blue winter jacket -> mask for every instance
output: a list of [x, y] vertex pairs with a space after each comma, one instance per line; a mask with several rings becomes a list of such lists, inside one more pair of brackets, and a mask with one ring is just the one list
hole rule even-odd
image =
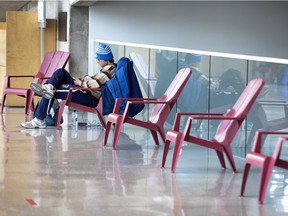
[[[114, 77], [110, 80], [103, 86], [101, 88], [103, 106], [102, 115], [106, 115], [112, 112], [113, 110], [116, 98], [143, 98], [143, 96], [133, 67], [133, 63], [130, 59], [126, 57], [122, 57], [117, 63], [116, 71]], [[144, 104], [131, 104], [130, 108], [128, 113], [129, 117], [133, 117], [144, 109]], [[123, 114], [127, 101], [121, 101], [120, 106], [120, 114]]]

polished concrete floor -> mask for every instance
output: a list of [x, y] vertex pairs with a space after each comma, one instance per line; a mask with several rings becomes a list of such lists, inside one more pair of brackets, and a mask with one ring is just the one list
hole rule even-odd
[[45, 216], [56, 215], [66, 216], [93, 215], [101, 216], [114, 215], [132, 216], [139, 215], [176, 216], [185, 215], [208, 216], [212, 215], [227, 216], [249, 215], [253, 216], [288, 215], [288, 186], [287, 171], [275, 168], [266, 195], [263, 206], [258, 204], [258, 192], [260, 173], [259, 169], [253, 168], [248, 180], [244, 197], [239, 197], [244, 161], [241, 157], [235, 156], [238, 173], [234, 175], [229, 166], [225, 171], [221, 169], [214, 151], [210, 151], [200, 147], [184, 144], [175, 174], [171, 174], [170, 170], [171, 160], [171, 150], [164, 169], [160, 168], [163, 146], [155, 147], [149, 131], [139, 128], [125, 126], [121, 134], [117, 151], [112, 151], [111, 146], [111, 133], [107, 148], [103, 148], [103, 140], [104, 130], [99, 126], [79, 127], [77, 131], [73, 130], [68, 123], [70, 112], [66, 112], [62, 129], [49, 128], [45, 129], [24, 129], [19, 126], [20, 122], [24, 120], [23, 108], [7, 108], [2, 116], [0, 137], [2, 141], [0, 151], [0, 216], [13, 215]]

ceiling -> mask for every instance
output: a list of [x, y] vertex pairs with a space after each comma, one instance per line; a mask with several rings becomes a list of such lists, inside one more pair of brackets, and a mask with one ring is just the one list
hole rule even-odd
[[0, 22], [4, 22], [6, 19], [6, 11], [17, 11], [19, 10], [28, 3], [31, 2], [26, 0], [18, 1], [13, 1], [15, 0], [9, 1], [4, 1], [0, 0]]

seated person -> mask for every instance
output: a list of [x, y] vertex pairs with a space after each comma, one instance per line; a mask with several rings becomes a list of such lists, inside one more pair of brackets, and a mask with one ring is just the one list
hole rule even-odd
[[[113, 54], [109, 46], [105, 44], [101, 44], [97, 50], [96, 55], [97, 63], [101, 66], [101, 70], [93, 76], [86, 76], [82, 78], [75, 78], [70, 76], [69, 72], [64, 69], [57, 69], [49, 80], [48, 80], [43, 84], [31, 83], [30, 86], [33, 91], [37, 94], [42, 96], [42, 99], [40, 100], [39, 107], [34, 114], [34, 118], [30, 121], [20, 123], [22, 127], [31, 129], [38, 128], [46, 128], [46, 124], [44, 120], [47, 115], [48, 115], [50, 108], [54, 101], [54, 99], [66, 99], [69, 88], [74, 87], [82, 87], [97, 88], [102, 86], [109, 80], [113, 77], [116, 69], [117, 65], [114, 61]], [[97, 106], [101, 95], [101, 91], [79, 91], [81, 90], [73, 92], [71, 100], [75, 102], [86, 106], [95, 107]]]

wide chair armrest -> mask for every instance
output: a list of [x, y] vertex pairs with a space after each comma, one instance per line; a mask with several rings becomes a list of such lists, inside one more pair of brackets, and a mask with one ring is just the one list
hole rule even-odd
[[259, 152], [261, 152], [262, 142], [262, 137], [268, 135], [287, 135], [288, 137], [288, 132], [274, 131], [256, 131], [254, 139], [254, 144], [253, 142], [252, 150], [250, 151], [255, 152], [261, 153]]
[[13, 79], [26, 78], [33, 78], [36, 76], [30, 75], [6, 75], [4, 76], [5, 80], [10, 81], [13, 77]]
[[32, 79], [36, 76], [30, 75], [11, 75], [13, 76], [9, 75], [5, 75], [4, 78], [4, 88], [10, 88], [11, 80], [14, 79], [12, 80], [17, 80], [25, 78], [30, 78]]
[[71, 101], [72, 93], [76, 91], [95, 91], [93, 90], [101, 91], [101, 88], [92, 88], [76, 87], [72, 87], [68, 89], [67, 92], [68, 92], [67, 96], [65, 100], [68, 102], [69, 102]]
[[115, 104], [114, 106], [113, 113], [118, 114], [119, 114], [120, 109], [120, 105], [121, 101], [127, 101], [127, 103], [125, 109], [123, 113], [123, 117], [125, 118], [128, 114], [130, 106], [130, 105], [135, 104], [169, 104], [172, 102], [163, 101], [159, 101], [159, 99], [157, 98], [116, 98]]
[[26, 78], [32, 77], [33, 78], [36, 76], [32, 75], [5, 75], [5, 77], [10, 78], [23, 78], [28, 77]]
[[182, 112], [178, 112], [175, 117], [173, 125], [172, 130], [177, 131], [179, 131], [180, 127], [181, 117], [185, 116], [189, 116], [188, 117], [187, 123], [188, 121], [192, 122], [193, 118], [195, 120], [233, 120], [238, 119], [237, 117], [233, 117], [229, 116], [225, 113], [226, 114], [220, 113], [194, 113]]
[[129, 106], [132, 104], [150, 104], [154, 103], [156, 104], [158, 99], [156, 98], [116, 98], [115, 104], [113, 109], [113, 113], [119, 114], [120, 108], [120, 103], [123, 101], [127, 101], [127, 103], [123, 114], [124, 116], [126, 112], [127, 114], [129, 110]]

